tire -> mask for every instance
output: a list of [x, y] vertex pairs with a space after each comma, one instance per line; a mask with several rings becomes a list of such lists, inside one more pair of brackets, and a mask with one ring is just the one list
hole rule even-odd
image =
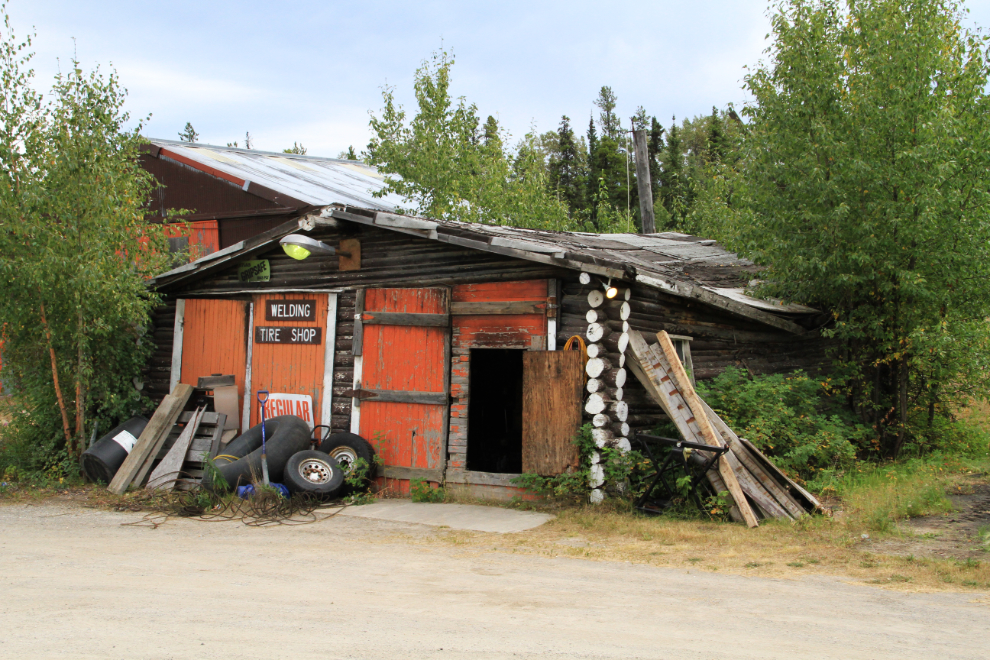
[[368, 465], [367, 483], [374, 476], [375, 464], [374, 460], [375, 452], [372, 446], [367, 441], [357, 434], [343, 432], [330, 435], [321, 444], [319, 450], [335, 459], [340, 465], [345, 475], [349, 475], [353, 465], [357, 459], [363, 459]]
[[[308, 425], [300, 418], [293, 415], [285, 415], [266, 420], [265, 425], [265, 441], [270, 482], [282, 482], [283, 471], [288, 460], [295, 453], [308, 449], [310, 445], [311, 433]], [[225, 464], [217, 464], [220, 473], [226, 481], [226, 487], [204, 481], [203, 486], [211, 490], [221, 489], [225, 490], [252, 483], [252, 477], [262, 478], [261, 455], [262, 447], [261, 424], [253, 427], [229, 443], [223, 453], [238, 459]]]
[[318, 495], [329, 500], [340, 493], [346, 483], [344, 473], [337, 461], [327, 454], [323, 452], [312, 450], [298, 451], [290, 457], [285, 465], [282, 480], [291, 492]]

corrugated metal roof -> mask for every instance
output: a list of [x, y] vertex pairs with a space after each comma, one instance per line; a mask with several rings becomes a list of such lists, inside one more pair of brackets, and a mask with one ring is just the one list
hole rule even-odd
[[371, 194], [382, 189], [385, 181], [375, 168], [358, 161], [313, 157], [157, 139], [150, 139], [150, 143], [164, 150], [161, 155], [167, 158], [174, 154], [181, 160], [191, 161], [206, 170], [214, 170], [226, 175], [224, 178], [240, 185], [246, 182], [261, 185], [314, 206], [337, 204], [351, 205], [378, 210], [392, 211], [401, 206], [410, 206], [401, 196], [390, 194], [378, 199]]

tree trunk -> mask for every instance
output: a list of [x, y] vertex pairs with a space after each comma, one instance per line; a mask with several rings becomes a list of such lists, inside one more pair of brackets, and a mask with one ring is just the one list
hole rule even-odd
[[68, 445], [71, 449], [72, 441], [68, 417], [58, 378], [56, 358], [55, 352], [52, 344], [50, 331], [46, 317], [44, 303], [41, 303], [40, 308], [41, 321], [44, 329], [50, 354], [53, 376], [54, 386], [62, 418], [65, 437]]
[[906, 439], [907, 429], [908, 392], [909, 378], [909, 370], [906, 356], [900, 360], [898, 374], [899, 385], [898, 390], [899, 426], [896, 443], [894, 449], [893, 458], [896, 459]]
[[77, 339], [78, 343], [77, 360], [78, 360], [76, 378], [76, 427], [75, 431], [76, 443], [72, 451], [72, 455], [77, 457], [82, 451], [84, 446], [85, 428], [85, 390], [83, 382], [85, 354], [84, 347], [84, 319], [81, 304], [78, 315], [78, 334]]

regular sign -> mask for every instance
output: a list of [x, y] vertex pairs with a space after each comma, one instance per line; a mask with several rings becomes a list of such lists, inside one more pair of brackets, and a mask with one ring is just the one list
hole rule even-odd
[[271, 393], [265, 404], [265, 419], [285, 415], [294, 415], [303, 419], [312, 430], [315, 426], [313, 409], [311, 396], [307, 395], [280, 393]]

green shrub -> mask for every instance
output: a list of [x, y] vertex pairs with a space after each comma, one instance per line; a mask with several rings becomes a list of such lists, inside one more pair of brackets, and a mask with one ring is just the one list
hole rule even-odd
[[440, 503], [446, 501], [446, 491], [441, 487], [433, 488], [428, 481], [420, 479], [410, 479], [410, 491], [412, 502]]
[[580, 428], [573, 441], [578, 448], [579, 466], [577, 470], [547, 477], [529, 473], [522, 474], [512, 479], [513, 484], [546, 499], [587, 501], [591, 490], [589, 483], [594, 454], [598, 453], [598, 462], [604, 473], [604, 490], [606, 494], [623, 499], [632, 499], [640, 493], [645, 484], [649, 464], [640, 453], [635, 451], [625, 451], [612, 447], [598, 447], [592, 436], [593, 425], [585, 424]]
[[832, 470], [850, 465], [856, 458], [857, 448], [864, 446], [871, 433], [870, 429], [858, 423], [829, 395], [823, 384], [800, 371], [789, 374], [762, 375], [752, 378], [744, 371], [730, 367], [714, 379], [698, 384], [698, 392], [736, 433], [754, 443], [760, 450], [773, 457], [779, 466], [809, 481], [824, 477]]

